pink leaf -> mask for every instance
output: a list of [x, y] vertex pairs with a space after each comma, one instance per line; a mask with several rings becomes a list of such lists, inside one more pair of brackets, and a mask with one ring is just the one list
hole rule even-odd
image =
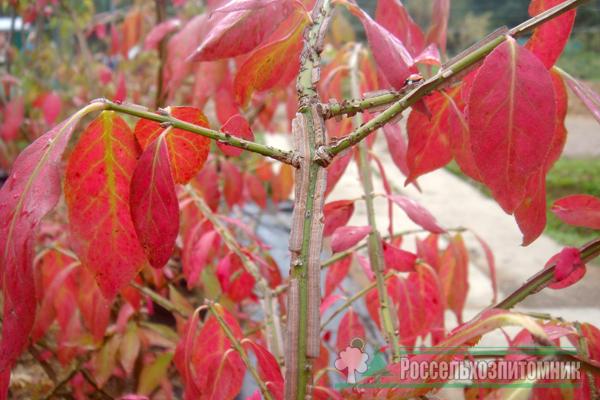
[[592, 114], [597, 121], [600, 122], [600, 95], [594, 91], [589, 86], [567, 74], [561, 71], [561, 74], [566, 78], [566, 82], [570, 89], [575, 93], [588, 109]]
[[340, 322], [338, 330], [336, 345], [336, 349], [344, 349], [347, 347], [352, 345], [353, 340], [357, 338], [364, 340], [366, 336], [365, 333], [365, 329], [358, 315], [351, 307], [346, 313]]
[[359, 227], [355, 226], [345, 226], [337, 229], [333, 234], [331, 244], [332, 251], [335, 253], [343, 251], [355, 245], [360, 241], [366, 237], [371, 231], [371, 227], [367, 226], [363, 226]]
[[24, 105], [22, 97], [17, 97], [6, 104], [3, 113], [3, 122], [0, 131], [0, 137], [6, 141], [11, 141], [17, 138], [22, 123], [24, 118]]
[[419, 26], [414, 22], [406, 9], [403, 5], [400, 0], [379, 0], [377, 3], [376, 16], [375, 20], [402, 42], [410, 52], [414, 56], [422, 52], [425, 46], [425, 40], [424, 35]]
[[446, 54], [446, 45], [447, 29], [450, 10], [450, 0], [434, 0], [433, 4], [432, 19], [432, 24], [427, 34], [427, 43], [435, 43], [441, 50], [442, 54]]
[[[242, 115], [237, 114], [230, 117], [224, 124], [221, 129], [225, 133], [237, 137], [251, 141], [254, 141], [254, 135], [248, 122]], [[225, 143], [217, 142], [217, 145], [224, 154], [232, 157], [236, 157], [242, 154], [243, 150], [239, 148], [231, 146]]]
[[600, 230], [600, 199], [591, 195], [581, 194], [561, 198], [554, 203], [551, 210], [560, 220], [570, 225], [590, 228]]
[[547, 262], [546, 267], [547, 268], [555, 263], [554, 282], [548, 285], [551, 289], [562, 289], [570, 286], [582, 279], [586, 272], [586, 266], [582, 261], [580, 252], [577, 248], [567, 247], [554, 256]]
[[168, 261], [174, 250], [179, 228], [179, 207], [172, 174], [165, 134], [161, 134], [144, 152], [138, 161], [132, 177], [130, 200], [132, 220], [140, 243], [151, 265], [155, 268], [162, 268]]
[[410, 198], [400, 195], [388, 196], [394, 203], [401, 207], [410, 219], [418, 225], [432, 233], [443, 233], [446, 231], [438, 225], [437, 222], [431, 213], [422, 206]]
[[189, 58], [195, 61], [212, 61], [220, 59], [233, 57], [247, 53], [259, 46], [267, 36], [277, 28], [280, 23], [298, 7], [298, 3], [291, 0], [232, 0], [210, 13], [208, 20], [207, 33], [197, 48]]
[[401, 127], [399, 124], [386, 124], [383, 128], [384, 134], [390, 154], [394, 163], [402, 173], [404, 176], [409, 177], [409, 171], [407, 163], [407, 148], [406, 143], [402, 134]]
[[146, 37], [144, 44], [144, 49], [149, 50], [156, 49], [161, 41], [170, 33], [180, 28], [181, 26], [181, 21], [177, 19], [170, 19], [159, 24], [153, 27]]
[[396, 89], [401, 89], [405, 84], [406, 79], [414, 70], [414, 60], [412, 56], [401, 40], [392, 34], [385, 28], [374, 20], [365, 12], [355, 4], [351, 3], [347, 0], [340, 0], [348, 9], [354, 15], [359, 18], [365, 29], [372, 53], [379, 69], [389, 83]]
[[482, 247], [484, 251], [490, 273], [490, 278], [492, 285], [493, 294], [492, 303], [495, 304], [497, 299], [497, 281], [496, 274], [495, 261], [494, 256], [488, 244], [483, 239], [483, 238], [476, 234], [473, 234], [478, 241]]

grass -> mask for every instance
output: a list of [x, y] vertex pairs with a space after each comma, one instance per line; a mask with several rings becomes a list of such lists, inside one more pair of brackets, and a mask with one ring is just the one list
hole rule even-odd
[[[598, 237], [598, 232], [590, 229], [573, 227], [560, 222], [549, 209], [555, 201], [562, 197], [572, 194], [588, 194], [600, 197], [600, 159], [573, 159], [563, 158], [557, 162], [547, 176], [547, 190], [548, 218], [546, 228], [544, 233], [562, 244], [570, 246], [580, 246], [589, 241]], [[461, 173], [457, 165], [453, 162], [446, 168], [451, 172], [467, 180], [486, 195], [490, 195], [489, 190], [483, 185], [470, 179]]]

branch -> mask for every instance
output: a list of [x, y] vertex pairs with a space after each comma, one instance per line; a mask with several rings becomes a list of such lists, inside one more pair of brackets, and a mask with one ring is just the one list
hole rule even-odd
[[157, 122], [210, 138], [229, 145], [263, 155], [294, 166], [298, 165], [294, 160], [292, 151], [286, 151], [269, 146], [239, 138], [226, 133], [221, 132], [180, 120], [168, 114], [166, 110], [161, 113], [155, 113], [142, 106], [125, 103], [118, 104], [106, 99], [101, 99], [94, 101], [104, 103], [106, 110], [110, 110]]
[[216, 215], [211, 210], [204, 200], [191, 185], [185, 185], [185, 189], [204, 216], [210, 222], [221, 237], [229, 250], [238, 256], [247, 272], [251, 274], [255, 281], [260, 295], [265, 320], [267, 341], [269, 349], [279, 360], [283, 353], [283, 341], [280, 336], [281, 331], [279, 318], [275, 318], [276, 312], [276, 305], [273, 297], [273, 293], [265, 277], [261, 274], [259, 266], [244, 252], [238, 242], [230, 231]]
[[241, 343], [237, 339], [225, 321], [216, 309], [214, 303], [210, 302], [208, 304], [209, 311], [215, 318], [223, 331], [231, 343], [232, 346], [238, 354], [250, 372], [259, 387], [264, 399], [268, 400], [272, 400], [272, 397], [264, 381], [260, 377], [254, 366], [251, 362]]
[[[385, 338], [392, 351], [392, 362], [399, 362], [401, 353], [397, 332], [395, 326], [396, 322], [393, 317], [390, 301], [385, 283], [384, 271], [385, 267], [381, 237], [376, 225], [375, 208], [373, 198], [373, 183], [371, 166], [369, 162], [367, 144], [363, 142], [358, 145], [359, 151], [359, 161], [358, 166], [361, 184], [363, 188], [368, 222], [371, 228], [367, 241], [368, 245], [368, 252], [371, 268], [375, 275], [376, 284], [379, 302], [379, 312], [382, 330]], [[362, 51], [360, 45], [356, 45], [352, 53], [350, 60], [350, 67], [351, 89], [354, 96], [358, 93], [360, 86], [358, 72], [359, 74], [358, 65], [360, 52]], [[362, 123], [362, 115], [358, 114], [354, 116], [353, 125], [356, 127]]]
[[[495, 308], [509, 310], [522, 301], [531, 295], [540, 291], [553, 282], [556, 264], [553, 265], [539, 272], [526, 281], [523, 285], [516, 290], [503, 300], [490, 308]], [[583, 263], [587, 263], [600, 255], [600, 239], [596, 239], [583, 246], [579, 249]]]
[[[337, 316], [347, 308], [371, 290], [377, 286], [377, 282], [373, 282], [362, 289], [349, 298], [337, 309], [330, 316], [330, 317], [321, 324], [321, 330], [329, 323]], [[390, 272], [384, 276], [384, 282], [393, 276], [394, 276], [394, 272]]]
[[156, 292], [147, 287], [142, 286], [133, 281], [129, 284], [131, 286], [141, 293], [151, 298], [155, 303], [159, 305], [173, 314], [177, 314], [187, 319], [189, 316], [186, 311], [182, 309], [175, 304], [170, 301]]
[[[507, 35], [500, 35], [486, 42], [484, 38], [483, 44], [475, 44], [473, 51], [468, 51], [457, 60], [449, 62], [447, 66], [443, 66], [437, 74], [426, 80], [420, 85], [407, 93], [383, 112], [351, 133], [343, 139], [332, 145], [323, 146], [317, 153], [317, 160], [323, 165], [328, 165], [333, 157], [364, 139], [371, 133], [391, 121], [402, 112], [435, 90], [450, 82], [460, 74], [475, 66], [497, 47], [506, 40]], [[582, 4], [589, 0], [568, 0], [528, 20], [506, 32], [510, 36], [517, 37], [529, 32], [544, 23]], [[388, 100], [393, 101], [393, 96], [389, 96]]]

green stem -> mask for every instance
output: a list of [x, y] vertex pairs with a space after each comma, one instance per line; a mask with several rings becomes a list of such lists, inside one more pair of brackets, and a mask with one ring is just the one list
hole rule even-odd
[[[506, 40], [507, 35], [501, 35], [476, 47], [473, 51], [469, 51], [457, 60], [442, 68], [437, 74], [426, 80], [422, 84], [410, 91], [379, 115], [355, 130], [345, 138], [332, 145], [324, 146], [318, 154], [324, 154], [318, 160], [325, 165], [331, 162], [330, 158], [361, 141], [370, 134], [395, 118], [395, 117], [433, 91], [440, 88], [457, 76], [477, 64], [498, 46]], [[582, 4], [589, 0], [568, 0], [530, 19], [508, 31], [508, 35], [516, 37], [529, 32], [544, 23]], [[386, 98], [393, 102], [393, 95]]]
[[[349, 298], [338, 308], [330, 315], [330, 317], [321, 324], [321, 329], [322, 329], [333, 320], [337, 316], [356, 301], [365, 295], [371, 290], [377, 286], [377, 282], [373, 282], [353, 295]], [[393, 276], [394, 276], [394, 272], [390, 272], [384, 276], [384, 281], [386, 281]]]
[[105, 109], [114, 111], [144, 119], [150, 120], [213, 139], [226, 144], [266, 156], [291, 165], [294, 165], [292, 152], [275, 148], [271, 146], [265, 145], [239, 138], [235, 136], [183, 121], [173, 117], [166, 112], [161, 114], [152, 112], [144, 107], [136, 105], [124, 103], [118, 104], [105, 99], [97, 100], [105, 104]]
[[253, 364], [251, 363], [249, 358], [241, 343], [237, 339], [225, 321], [215, 307], [214, 303], [208, 303], [209, 310], [215, 318], [223, 331], [231, 343], [232, 346], [238, 354], [250, 372], [258, 386], [265, 400], [272, 400], [272, 397], [265, 383], [261, 378]]
[[183, 317], [187, 318], [189, 316], [187, 312], [176, 305], [169, 300], [147, 287], [139, 285], [135, 282], [131, 282], [130, 285], [131, 286], [141, 293], [151, 298], [154, 302], [170, 312], [174, 314], [178, 314]]
[[[373, 273], [374, 271], [379, 301], [380, 318], [385, 339], [392, 350], [392, 361], [397, 363], [400, 359], [401, 351], [393, 317], [384, 277], [385, 265], [383, 255], [382, 238], [377, 228], [374, 203], [373, 198], [373, 187], [372, 172], [368, 157], [368, 150], [366, 142], [362, 142], [358, 144], [359, 152], [359, 162], [358, 166], [361, 183], [363, 187], [368, 223], [371, 228], [371, 232], [368, 237], [367, 241], [369, 258]], [[353, 96], [356, 96], [360, 88], [359, 81], [358, 61], [361, 50], [360, 45], [356, 45], [351, 57], [350, 64], [351, 71], [350, 74]], [[357, 127], [362, 124], [362, 115], [356, 114], [353, 120], [354, 126]]]
[[318, 0], [313, 8], [311, 25], [306, 28], [300, 62], [300, 71], [297, 78], [297, 86], [299, 107], [295, 122], [295, 150], [301, 159], [299, 169], [296, 175], [296, 195], [294, 201], [294, 219], [290, 241], [291, 258], [290, 277], [290, 289], [288, 293], [287, 348], [285, 398], [292, 400], [303, 400], [311, 394], [310, 387], [312, 383], [312, 361], [318, 355], [320, 342], [319, 313], [320, 296], [319, 281], [320, 261], [319, 257], [322, 246], [323, 220], [323, 208], [326, 177], [326, 172], [315, 160], [316, 149], [324, 144], [324, 121], [316, 106], [319, 102], [317, 88], [320, 72], [320, 64], [325, 34], [331, 15], [331, 0]]
[[[554, 279], [556, 264], [554, 264], [549, 267], [539, 272], [526, 281], [523, 285], [516, 290], [503, 300], [496, 304], [491, 308], [496, 308], [509, 310], [522, 301], [531, 295], [537, 293], [549, 285]], [[581, 258], [584, 263], [587, 263], [600, 255], [600, 239], [593, 240], [580, 248]]]
[[275, 317], [275, 305], [273, 293], [265, 277], [261, 274], [259, 266], [244, 252], [238, 242], [228, 228], [223, 223], [211, 210], [204, 200], [195, 190], [191, 185], [186, 185], [185, 189], [203, 215], [207, 218], [224, 241], [228, 249], [238, 256], [246, 270], [253, 276], [261, 298], [261, 302], [265, 318], [266, 334], [269, 349], [279, 360], [283, 353], [283, 345], [280, 336], [279, 319]]

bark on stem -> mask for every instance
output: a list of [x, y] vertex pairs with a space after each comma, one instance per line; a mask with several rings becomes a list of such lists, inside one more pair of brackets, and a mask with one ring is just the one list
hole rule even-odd
[[295, 151], [300, 161], [296, 176], [296, 189], [294, 203], [294, 213], [290, 238], [291, 263], [290, 270], [290, 290], [288, 291], [287, 346], [285, 398], [292, 400], [303, 400], [311, 397], [312, 375], [312, 362], [319, 355], [320, 337], [319, 311], [320, 299], [320, 253], [322, 248], [324, 195], [326, 184], [326, 171], [315, 160], [316, 150], [325, 144], [325, 134], [324, 121], [318, 107], [319, 99], [316, 86], [320, 76], [320, 54], [322, 50], [325, 33], [330, 18], [331, 0], [319, 0], [314, 6], [311, 25], [307, 27], [304, 33], [304, 45], [300, 62], [300, 70], [297, 81], [297, 89], [299, 100], [298, 114], [293, 122], [294, 130]]

